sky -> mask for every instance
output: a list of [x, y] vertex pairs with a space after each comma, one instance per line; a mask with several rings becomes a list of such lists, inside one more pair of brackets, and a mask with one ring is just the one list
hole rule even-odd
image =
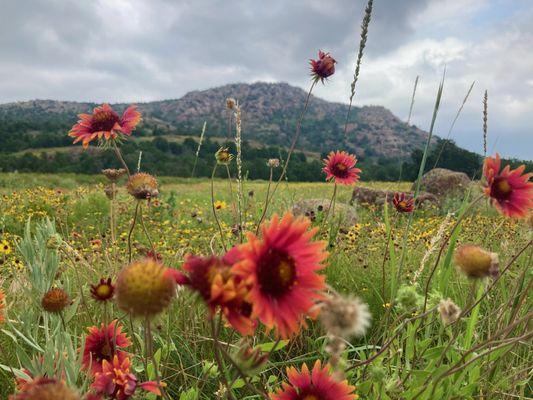
[[[326, 84], [317, 86], [314, 95], [335, 102], [348, 102], [366, 0], [70, 0], [0, 0], [0, 103], [36, 99], [48, 99], [105, 102], [138, 102], [182, 97], [187, 91], [207, 89], [229, 83], [264, 81], [289, 83], [307, 90], [310, 84], [308, 60], [315, 57], [318, 49], [330, 52], [338, 62], [336, 72]], [[415, 78], [420, 76], [411, 123], [428, 131], [439, 82], [446, 67], [443, 98], [434, 133], [447, 138], [453, 120], [472, 82], [474, 87], [450, 136], [461, 146], [479, 153], [483, 153], [482, 107], [483, 92], [488, 90], [488, 153], [499, 152], [502, 156], [533, 159], [533, 125], [529, 116], [533, 109], [533, 0], [374, 0], [374, 10], [354, 101], [354, 105], [383, 105], [403, 120], [407, 120]]]

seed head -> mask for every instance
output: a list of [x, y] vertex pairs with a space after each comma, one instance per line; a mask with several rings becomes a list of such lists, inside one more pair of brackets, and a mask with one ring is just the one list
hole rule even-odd
[[81, 397], [74, 391], [68, 387], [61, 381], [54, 379], [43, 377], [34, 379], [24, 385], [21, 389], [20, 393], [9, 397], [10, 400], [55, 400], [59, 399], [64, 400], [81, 400]]
[[320, 320], [329, 335], [337, 336], [348, 339], [352, 336], [363, 336], [370, 325], [371, 316], [368, 310], [368, 305], [364, 303], [358, 298], [343, 297], [339, 295], [334, 295], [329, 297], [321, 304], [320, 311]]
[[447, 299], [442, 299], [439, 304], [438, 309], [442, 320], [445, 325], [448, 325], [456, 321], [459, 317], [461, 313], [461, 309], [449, 298]]
[[485, 250], [478, 245], [460, 245], [455, 251], [454, 256], [454, 261], [458, 269], [469, 278], [482, 278], [490, 276], [494, 278], [498, 276], [499, 272], [499, 260], [497, 254]]
[[127, 186], [128, 193], [137, 199], [141, 200], [154, 198], [159, 195], [158, 188], [157, 180], [152, 175], [145, 173], [136, 173], [130, 177], [128, 181]]
[[72, 303], [68, 295], [63, 289], [59, 288], [53, 288], [42, 296], [41, 304], [44, 310], [51, 313], [59, 313]]
[[126, 170], [122, 168], [118, 169], [106, 169], [102, 170], [102, 174], [111, 182], [115, 182], [119, 180], [126, 172]]
[[267, 166], [270, 168], [278, 168], [280, 164], [280, 160], [276, 158], [272, 158], [267, 161]]
[[223, 165], [229, 165], [233, 159], [233, 155], [229, 152], [228, 148], [222, 147], [215, 153], [215, 157], [218, 164]]
[[119, 273], [116, 284], [116, 295], [118, 306], [123, 310], [130, 313], [134, 316], [138, 316], [151, 317], [163, 311], [170, 303], [175, 293], [175, 281], [169, 269], [165, 267], [160, 263], [151, 258], [147, 258], [136, 261], [125, 267]]
[[233, 98], [227, 98], [226, 101], [226, 105], [227, 109], [232, 110], [235, 108], [236, 104], [236, 100]]
[[118, 193], [118, 189], [112, 185], [111, 184], [105, 186], [104, 191], [105, 194], [108, 199], [111, 200], [115, 198], [117, 193]]

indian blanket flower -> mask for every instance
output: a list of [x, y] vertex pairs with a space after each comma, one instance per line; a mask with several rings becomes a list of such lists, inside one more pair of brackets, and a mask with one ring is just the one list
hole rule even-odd
[[144, 389], [157, 395], [161, 396], [160, 388], [157, 382], [151, 381], [139, 383], [135, 375], [130, 372], [131, 362], [129, 358], [126, 358], [121, 361], [115, 354], [112, 361], [103, 360], [102, 365], [102, 372], [96, 373], [94, 384], [90, 387], [95, 391], [106, 396], [111, 399], [122, 400], [126, 400], [132, 397], [138, 388]]
[[525, 168], [524, 164], [512, 171], [508, 164], [501, 171], [501, 162], [499, 154], [496, 154], [495, 158], [487, 157], [484, 162], [483, 169], [483, 174], [486, 180], [484, 190], [485, 194], [490, 198], [492, 203], [499, 212], [506, 216], [516, 218], [525, 218], [533, 207], [533, 182], [530, 182], [533, 173], [524, 173]]
[[317, 360], [311, 372], [304, 362], [300, 371], [293, 367], [287, 368], [287, 372], [288, 382], [284, 382], [278, 391], [269, 395], [271, 400], [355, 400], [359, 397], [354, 392], [356, 388], [348, 384], [346, 380], [340, 381], [333, 376], [331, 369], [328, 365], [322, 367], [320, 360]]
[[325, 288], [325, 278], [317, 272], [325, 267], [322, 263], [327, 257], [324, 241], [311, 241], [318, 229], [309, 229], [310, 221], [305, 218], [294, 218], [291, 213], [286, 213], [281, 220], [275, 214], [269, 222], [261, 226], [262, 237], [258, 238], [253, 233], [248, 233], [248, 242], [238, 247], [238, 260], [232, 268], [234, 273], [250, 286], [248, 300], [252, 305], [252, 318], [258, 318], [269, 330], [274, 328], [281, 337], [286, 338], [298, 332], [306, 316], [313, 316], [311, 310], [317, 301], [323, 298], [322, 292]]
[[318, 55], [318, 59], [315, 60], [313, 59], [310, 60], [311, 68], [311, 74], [312, 78], [316, 81], [320, 80], [322, 82], [329, 77], [335, 73], [335, 66], [336, 60], [329, 55], [331, 54], [319, 50]]
[[20, 388], [20, 392], [9, 397], [9, 400], [55, 400], [59, 399], [64, 400], [81, 400], [81, 398], [75, 391], [71, 389], [63, 382], [52, 378], [43, 377], [39, 377], [30, 381], [26, 381]]
[[107, 279], [101, 278], [99, 282], [95, 285], [91, 285], [90, 291], [92, 298], [96, 300], [101, 302], [105, 302], [112, 299], [114, 295], [115, 288], [110, 277], [106, 280]]
[[124, 351], [118, 349], [128, 348], [131, 344], [130, 339], [122, 331], [122, 327], [116, 319], [107, 326], [101, 324], [100, 328], [93, 326], [88, 328], [89, 333], [86, 338], [83, 354], [82, 366], [84, 370], [90, 370], [93, 375], [102, 371], [102, 364], [104, 360], [111, 362], [116, 355], [120, 363], [129, 355]]
[[249, 288], [241, 278], [233, 274], [231, 269], [236, 259], [236, 250], [231, 250], [223, 257], [206, 257], [188, 256], [182, 268], [186, 275], [179, 273], [178, 281], [199, 293], [208, 306], [213, 316], [219, 307], [231, 326], [243, 335], [253, 334], [256, 323], [251, 318], [252, 305], [245, 299], [248, 295]]
[[168, 307], [175, 294], [175, 286], [176, 282], [172, 270], [164, 266], [159, 262], [149, 257], [136, 261], [125, 267], [119, 273], [116, 284], [116, 297], [119, 308], [135, 316], [151, 317], [161, 312]]
[[344, 151], [338, 151], [336, 152], [330, 152], [327, 159], [323, 160], [325, 165], [322, 170], [326, 175], [326, 180], [333, 180], [337, 183], [347, 185], [353, 184], [359, 180], [359, 174], [361, 170], [355, 167], [357, 160], [355, 156]]
[[393, 200], [393, 204], [397, 211], [401, 213], [409, 213], [413, 212], [414, 208], [414, 200], [411, 196], [411, 198], [406, 197], [405, 193], [398, 193], [398, 192], [394, 194]]
[[130, 105], [124, 112], [122, 116], [115, 112], [109, 104], [103, 104], [103, 106], [95, 107], [92, 114], [78, 114], [79, 121], [74, 125], [68, 135], [75, 138], [74, 143], [82, 142], [84, 148], [87, 148], [90, 142], [96, 138], [108, 140], [116, 139], [120, 135], [130, 136], [132, 132], [141, 120], [141, 115], [135, 105]]
[[41, 300], [41, 304], [43, 309], [48, 312], [53, 313], [60, 313], [64, 309], [71, 304], [70, 298], [64, 290], [60, 288], [53, 288], [45, 293]]

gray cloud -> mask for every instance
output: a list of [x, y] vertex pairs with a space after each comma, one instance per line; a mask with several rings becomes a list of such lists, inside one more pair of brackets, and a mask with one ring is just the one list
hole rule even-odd
[[[317, 88], [316, 94], [334, 101], [346, 101], [359, 37], [360, 24], [366, 1], [340, 0], [273, 0], [268, 2], [247, 0], [226, 1], [216, 0], [179, 1], [163, 0], [113, 0], [85, 1], [53, 0], [4, 0], [0, 17], [0, 102], [39, 98], [102, 101], [141, 101], [180, 97], [188, 91], [207, 88], [231, 82], [264, 80], [284, 81], [306, 88], [309, 84], [307, 60], [320, 48], [332, 52], [339, 62], [338, 72], [327, 86]], [[471, 80], [479, 80], [475, 90], [488, 87], [491, 94], [491, 125], [495, 137], [500, 136], [498, 145], [505, 154], [533, 158], [516, 139], [527, 139], [526, 109], [532, 105], [532, 57], [525, 48], [531, 41], [531, 23], [532, 7], [523, 0], [516, 0], [523, 16], [489, 14], [488, 23], [476, 21], [480, 14], [495, 7], [486, 0], [470, 0], [467, 7], [461, 0], [376, 0], [370, 34], [356, 99], [358, 104], [384, 104], [401, 117], [405, 117], [414, 78], [419, 73], [422, 79], [413, 122], [425, 129], [431, 112], [435, 88], [444, 64], [448, 64], [447, 101], [442, 109], [440, 130], [445, 131]], [[479, 92], [475, 92], [457, 127], [461, 134], [456, 141], [479, 152]], [[519, 56], [520, 62], [508, 63], [509, 59]], [[510, 145], [507, 137], [515, 138]]]

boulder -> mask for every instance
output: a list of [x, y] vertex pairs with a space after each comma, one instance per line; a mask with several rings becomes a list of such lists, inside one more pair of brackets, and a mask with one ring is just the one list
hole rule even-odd
[[[294, 204], [292, 208], [292, 213], [296, 216], [305, 216], [313, 221], [324, 217], [328, 211], [331, 200], [329, 199], [304, 199], [306, 200], [301, 200]], [[337, 217], [341, 216], [341, 228], [349, 228], [356, 224], [357, 220], [357, 216], [355, 208], [348, 204], [340, 203], [337, 201], [335, 205], [333, 215]], [[332, 214], [330, 214], [328, 218], [331, 222]]]
[[[458, 172], [442, 168], [436, 168], [429, 171], [422, 176], [420, 190], [426, 191], [439, 197], [446, 197], [451, 195], [458, 196], [463, 195], [470, 185], [471, 181], [467, 175], [462, 172]], [[416, 186], [416, 181], [411, 188], [414, 190]]]
[[[357, 186], [354, 189], [350, 203], [351, 205], [355, 202], [362, 204], [383, 205], [386, 199], [391, 204], [395, 193], [403, 193], [390, 190], [376, 189]], [[425, 192], [420, 192], [416, 200], [416, 204], [424, 206], [426, 203], [429, 204], [439, 205], [439, 200], [435, 195]], [[412, 197], [414, 193], [412, 192], [402, 192], [408, 197]]]

